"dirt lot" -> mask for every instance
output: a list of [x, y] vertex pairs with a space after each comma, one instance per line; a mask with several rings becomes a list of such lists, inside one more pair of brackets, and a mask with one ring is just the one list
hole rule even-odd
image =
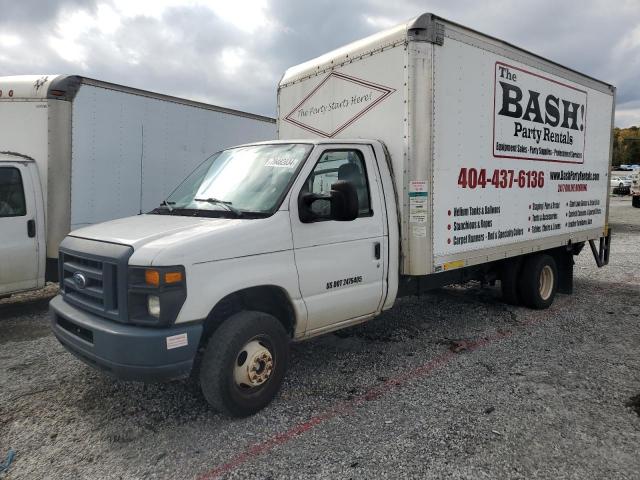
[[[48, 331], [47, 303], [54, 290], [0, 301], [0, 463], [10, 447], [17, 451], [14, 462], [2, 478], [284, 478], [639, 478], [640, 466], [640, 210], [632, 208], [628, 198], [612, 198], [611, 223], [615, 233], [610, 266], [599, 270], [587, 248], [578, 259], [574, 296], [560, 295], [549, 311], [531, 311], [501, 304], [496, 288], [482, 289], [476, 285], [444, 289], [423, 297], [402, 299], [396, 308], [368, 324], [293, 346], [292, 366], [280, 397], [262, 413], [244, 420], [232, 420], [210, 411], [199, 394], [185, 382], [155, 385], [119, 382], [94, 371], [67, 354]], [[451, 352], [452, 340], [460, 352]]]

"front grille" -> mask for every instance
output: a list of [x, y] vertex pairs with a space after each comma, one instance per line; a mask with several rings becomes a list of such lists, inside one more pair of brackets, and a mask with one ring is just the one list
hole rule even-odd
[[80, 308], [109, 319], [121, 322], [127, 322], [126, 302], [127, 290], [127, 266], [129, 257], [133, 251], [130, 247], [67, 237], [61, 245], [59, 254], [60, 270], [60, 288], [66, 301]]
[[[62, 253], [62, 273], [63, 291], [67, 297], [81, 304], [90, 310], [108, 317], [118, 317], [117, 264], [85, 258], [77, 254]], [[74, 275], [81, 275], [85, 282], [79, 283], [74, 280]]]

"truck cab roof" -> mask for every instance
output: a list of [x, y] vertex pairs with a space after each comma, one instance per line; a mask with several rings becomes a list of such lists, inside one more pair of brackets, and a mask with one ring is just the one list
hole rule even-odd
[[0, 151], [0, 162], [35, 162], [35, 159], [27, 155], [16, 152], [4, 151]]
[[315, 138], [299, 139], [287, 139], [271, 140], [240, 145], [235, 147], [241, 147], [257, 145], [282, 144], [295, 143], [299, 143], [316, 145], [327, 144], [370, 144], [374, 142], [381, 143], [380, 140], [361, 138]]

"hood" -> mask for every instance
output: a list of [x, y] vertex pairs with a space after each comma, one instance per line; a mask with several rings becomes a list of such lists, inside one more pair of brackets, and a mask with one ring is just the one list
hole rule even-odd
[[115, 220], [86, 227], [71, 232], [70, 236], [105, 242], [128, 245], [134, 247], [134, 254], [131, 259], [131, 264], [146, 265], [166, 265], [205, 262], [292, 249], [292, 242], [288, 211], [280, 211], [267, 218], [251, 219], [208, 218], [167, 215], [141, 215]]

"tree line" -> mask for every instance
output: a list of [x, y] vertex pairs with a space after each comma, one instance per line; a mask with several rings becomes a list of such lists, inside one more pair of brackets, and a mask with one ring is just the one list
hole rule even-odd
[[615, 166], [623, 164], [640, 164], [640, 128], [637, 126], [632, 126], [628, 128], [613, 128], [613, 155], [612, 164]]

